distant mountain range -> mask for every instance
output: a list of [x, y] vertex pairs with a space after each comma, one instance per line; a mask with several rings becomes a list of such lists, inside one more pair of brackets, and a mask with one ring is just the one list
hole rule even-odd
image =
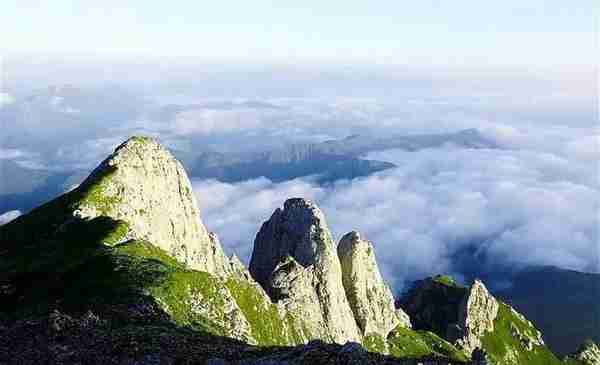
[[484, 136], [477, 129], [468, 129], [452, 133], [409, 135], [398, 136], [385, 138], [355, 135], [339, 140], [332, 140], [319, 143], [303, 144], [295, 144], [288, 147], [260, 153], [221, 153], [211, 152], [203, 153], [197, 158], [188, 163], [188, 169], [193, 177], [212, 178], [226, 182], [237, 182], [264, 176], [273, 181], [279, 182], [310, 175], [317, 175], [317, 181], [324, 183], [341, 179], [352, 179], [395, 167], [392, 163], [361, 158], [370, 152], [394, 149], [413, 151], [450, 145], [462, 148], [500, 148], [496, 142]]
[[600, 274], [586, 273], [552, 267], [542, 267], [529, 269], [518, 274], [512, 279], [513, 285], [509, 288], [495, 292], [496, 295], [512, 305], [531, 320], [544, 334], [544, 338], [550, 347], [558, 353], [563, 355], [567, 354], [588, 338], [600, 344]]
[[0, 159], [0, 214], [6, 211], [13, 210], [27, 211], [42, 203], [47, 201], [66, 190], [72, 185], [78, 184], [85, 175], [85, 171], [81, 170], [64, 172], [57, 172], [46, 170], [28, 168], [14, 161], [5, 159]]
[[[328, 183], [342, 179], [351, 179], [364, 176], [395, 167], [392, 163], [362, 158], [366, 153], [390, 149], [400, 149], [412, 151], [428, 148], [434, 148], [449, 144], [464, 148], [499, 148], [497, 143], [485, 137], [474, 128], [453, 133], [414, 135], [380, 138], [365, 136], [352, 136], [343, 139], [311, 144], [295, 144], [288, 147], [260, 153], [239, 153], [193, 152], [182, 161], [187, 172], [194, 178], [216, 179], [225, 182], [237, 182], [261, 177], [265, 177], [275, 182], [281, 182], [301, 177], [313, 175], [318, 183]], [[9, 210], [27, 211], [61, 193], [73, 185], [80, 183], [88, 171], [80, 170], [66, 171], [58, 173], [46, 170], [30, 169], [10, 160], [0, 160], [0, 177], [4, 177], [0, 189], [0, 214]]]

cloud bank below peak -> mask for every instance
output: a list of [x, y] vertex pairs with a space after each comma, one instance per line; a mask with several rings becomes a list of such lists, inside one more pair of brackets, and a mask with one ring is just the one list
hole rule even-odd
[[364, 178], [340, 181], [329, 187], [318, 186], [309, 179], [299, 179], [279, 184], [263, 179], [234, 184], [227, 184], [212, 180], [194, 182], [195, 191], [201, 202], [202, 215], [206, 225], [219, 234], [226, 248], [247, 260], [252, 250], [252, 241], [262, 222], [289, 197], [299, 196], [315, 200], [325, 213], [335, 237], [355, 229], [374, 242], [376, 253], [385, 276], [399, 291], [407, 281], [438, 273], [451, 273], [459, 277], [473, 272], [474, 268], [480, 273], [519, 269], [535, 265], [549, 265], [589, 272], [600, 272], [597, 223], [600, 191], [596, 177], [597, 171], [592, 164], [575, 161], [544, 152], [517, 150], [469, 150], [447, 147], [413, 152], [393, 150], [372, 154], [376, 158], [396, 163], [399, 167]]

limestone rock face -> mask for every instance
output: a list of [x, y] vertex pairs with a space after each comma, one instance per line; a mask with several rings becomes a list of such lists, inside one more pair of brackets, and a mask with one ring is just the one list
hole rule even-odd
[[456, 341], [457, 345], [465, 349], [468, 354], [477, 348], [481, 347], [481, 339], [486, 333], [494, 330], [494, 321], [498, 314], [499, 305], [497, 301], [488, 291], [482, 281], [475, 280], [464, 299], [459, 308], [458, 323], [462, 331], [462, 337]]
[[81, 218], [93, 218], [99, 216], [106, 216], [126, 222], [129, 227], [128, 238], [142, 239], [150, 242], [166, 251], [178, 260], [197, 270], [205, 271], [218, 276], [225, 276], [228, 272], [228, 263], [216, 236], [209, 234], [201, 221], [196, 200], [192, 192], [191, 184], [182, 166], [169, 152], [153, 139], [144, 137], [132, 137], [121, 145], [93, 171], [80, 187], [83, 197], [75, 208], [75, 216]]
[[[361, 238], [358, 232], [353, 231], [347, 234], [341, 239], [337, 249], [342, 269], [342, 278], [348, 301], [363, 335], [372, 334], [378, 334], [386, 338], [390, 331], [401, 323], [400, 318], [402, 318], [402, 325], [406, 327], [408, 317], [401, 309], [396, 310], [392, 293], [381, 277], [371, 242]], [[410, 319], [407, 323], [410, 327]]]
[[278, 208], [267, 222], [263, 224], [255, 239], [253, 252], [250, 264], [250, 272], [255, 279], [265, 290], [273, 300], [288, 311], [303, 324], [309, 326], [308, 330], [310, 337], [342, 343], [349, 341], [360, 341], [360, 333], [347, 300], [342, 282], [342, 272], [340, 263], [335, 250], [335, 246], [323, 214], [317, 206], [311, 202], [300, 198], [286, 200], [283, 209]]

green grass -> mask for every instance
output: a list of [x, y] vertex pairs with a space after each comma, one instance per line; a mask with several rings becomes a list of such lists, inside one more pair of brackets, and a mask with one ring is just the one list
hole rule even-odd
[[397, 327], [388, 337], [389, 351], [392, 356], [403, 358], [422, 358], [432, 356], [437, 356], [456, 361], [463, 362], [467, 361], [465, 354], [452, 345], [435, 334], [427, 331], [416, 331], [407, 328]]
[[452, 287], [462, 288], [462, 286], [457, 283], [451, 276], [447, 275], [438, 275], [433, 278], [433, 281], [438, 283], [444, 285]]
[[487, 351], [490, 358], [496, 363], [510, 365], [510, 364], [527, 365], [544, 365], [563, 364], [549, 349], [544, 346], [534, 346], [533, 351], [528, 351], [520, 341], [512, 335], [514, 326], [524, 336], [535, 337], [535, 328], [529, 323], [523, 320], [513, 313], [508, 305], [500, 303], [498, 315], [494, 323], [494, 331], [486, 333], [482, 340], [483, 347]]
[[257, 290], [261, 290], [249, 282], [234, 278], [227, 279], [226, 285], [250, 324], [253, 337], [260, 345], [272, 346], [273, 345], [288, 345], [297, 344], [302, 342], [302, 338], [299, 331], [294, 328], [295, 324], [294, 318], [289, 313], [285, 318], [281, 318], [276, 305], [267, 300]]
[[377, 353], [386, 354], [388, 353], [388, 346], [384, 337], [378, 334], [367, 334], [363, 339], [363, 345], [368, 351]]
[[76, 205], [87, 206], [85, 205], [93, 206], [98, 211], [99, 215], [107, 215], [113, 210], [115, 205], [121, 203], [121, 197], [113, 195], [109, 193], [109, 186], [113, 183], [111, 177], [116, 173], [116, 168], [106, 166], [104, 169], [97, 171], [85, 182], [81, 186], [74, 190], [73, 199]]

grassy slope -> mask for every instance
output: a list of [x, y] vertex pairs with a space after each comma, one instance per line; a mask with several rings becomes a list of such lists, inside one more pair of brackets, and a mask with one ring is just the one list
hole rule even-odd
[[[92, 310], [115, 322], [162, 320], [192, 329], [200, 333], [214, 335], [227, 335], [227, 315], [223, 310], [223, 291], [230, 291], [251, 326], [250, 332], [260, 345], [279, 345], [301, 342], [302, 331], [291, 326], [292, 317], [281, 318], [275, 306], [265, 301], [254, 286], [242, 280], [232, 279], [224, 282], [206, 273], [189, 270], [149, 242], [135, 241], [121, 243], [129, 229], [125, 223], [104, 217], [87, 220], [74, 219], [71, 214], [75, 205], [81, 202], [95, 205], [100, 212], [109, 211], [114, 202], [105, 199], [102, 192], [111, 175], [109, 171], [99, 175], [87, 184], [44, 205], [0, 228], [0, 272], [4, 273], [0, 278], [0, 312], [9, 319], [47, 314], [56, 307], [74, 314]], [[387, 347], [392, 355], [400, 357], [421, 357], [435, 355], [460, 360], [464, 356], [451, 345], [430, 332], [397, 329], [385, 345], [382, 338], [367, 338], [365, 346], [379, 352]], [[484, 344], [497, 359], [506, 355], [506, 345], [517, 349], [519, 344], [510, 336], [510, 322], [519, 320], [502, 308], [496, 331], [484, 339]], [[518, 352], [518, 357], [522, 364], [553, 364], [557, 360], [544, 347], [535, 350], [535, 356]], [[204, 311], [194, 310], [190, 293], [201, 296]], [[441, 282], [453, 287], [453, 282], [443, 278]]]
[[[91, 220], [74, 219], [72, 213], [79, 204], [92, 205], [101, 213], [109, 212], [113, 204], [119, 203], [106, 198], [103, 194], [113, 171], [107, 169], [101, 171], [79, 188], [63, 195], [35, 209], [31, 212], [0, 228], [0, 272], [5, 273], [0, 279], [0, 311], [7, 318], [42, 315], [56, 308], [72, 311], [96, 310], [111, 316], [122, 317], [126, 315], [117, 313], [121, 307], [130, 310], [132, 306], [160, 308], [175, 323], [205, 333], [225, 335], [229, 319], [223, 311], [223, 294], [230, 291], [250, 324], [252, 337], [263, 345], [283, 345], [301, 342], [301, 333], [292, 327], [290, 315], [281, 318], [275, 306], [265, 300], [257, 287], [240, 279], [231, 278], [226, 283], [203, 272], [189, 270], [161, 250], [147, 242], [135, 241], [123, 243], [129, 228], [126, 223], [102, 216]], [[194, 311], [191, 295], [201, 299], [201, 308]]]
[[398, 357], [420, 358], [433, 356], [437, 356], [461, 362], [467, 360], [466, 355], [452, 345], [435, 334], [428, 331], [414, 331], [406, 328], [398, 327], [388, 336], [388, 341], [391, 355]]
[[524, 321], [513, 313], [508, 305], [500, 303], [498, 315], [494, 323], [494, 331], [486, 334], [482, 340], [483, 346], [488, 353], [490, 357], [495, 363], [508, 365], [512, 364], [525, 365], [544, 365], [563, 364], [546, 346], [535, 346], [532, 351], [528, 351], [519, 340], [512, 335], [511, 326], [514, 326], [520, 333], [531, 337], [535, 337], [535, 328], [529, 323]]

